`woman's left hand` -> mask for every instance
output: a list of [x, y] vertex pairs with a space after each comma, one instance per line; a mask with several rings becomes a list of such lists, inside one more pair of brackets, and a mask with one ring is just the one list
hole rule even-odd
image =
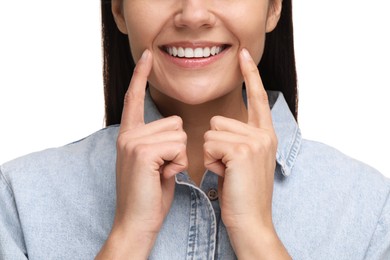
[[240, 66], [246, 85], [248, 108], [248, 122], [244, 123], [236, 120], [218, 116], [211, 118], [211, 130], [205, 133], [204, 154], [205, 167], [219, 175], [219, 188], [221, 213], [223, 222], [227, 229], [233, 248], [239, 259], [245, 258], [260, 259], [266, 258], [279, 259], [289, 259], [288, 254], [278, 237], [275, 231], [272, 220], [272, 199], [276, 162], [277, 140], [272, 121], [267, 94], [264, 88], [256, 65], [247, 51], [243, 49], [239, 56]]

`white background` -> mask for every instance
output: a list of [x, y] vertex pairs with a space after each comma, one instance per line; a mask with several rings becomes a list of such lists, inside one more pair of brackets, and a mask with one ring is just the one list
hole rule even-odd
[[[100, 1], [34, 1], [2, 1], [0, 14], [0, 163], [31, 152], [54, 146], [59, 146], [82, 138], [103, 127], [104, 115], [101, 64], [100, 21]], [[340, 0], [294, 0], [294, 11], [296, 54], [300, 95], [299, 121], [304, 137], [323, 142], [335, 147], [349, 155], [373, 166], [390, 178], [389, 150], [390, 146], [389, 101], [390, 75], [390, 2], [386, 0]]]

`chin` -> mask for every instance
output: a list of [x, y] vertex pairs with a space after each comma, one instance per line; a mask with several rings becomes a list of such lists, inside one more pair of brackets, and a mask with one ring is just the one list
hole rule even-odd
[[[238, 86], [242, 86], [242, 80], [237, 77], [212, 77], [207, 77], [188, 77], [184, 79], [181, 77], [177, 77], [175, 81], [172, 78], [158, 81], [157, 82], [165, 82], [165, 84], [152, 84], [157, 81], [151, 77], [151, 86], [159, 86], [154, 88], [162, 97], [164, 96], [174, 102], [175, 101], [188, 105], [201, 105], [216, 100], [233, 92]], [[235, 84], [231, 84], [231, 82], [238, 82]]]
[[209, 89], [206, 90], [202, 88], [198, 88], [194, 89], [188, 88], [188, 89], [173, 93], [167, 93], [169, 97], [178, 101], [184, 104], [189, 105], [195, 106], [204, 104], [215, 101], [219, 99], [228, 95], [234, 90], [229, 89], [225, 89], [225, 91], [221, 91], [221, 87], [220, 89], [217, 88], [213, 90]]
[[172, 93], [172, 95], [168, 95], [172, 98], [184, 104], [189, 105], [200, 105], [211, 101], [216, 99], [220, 96], [214, 94], [214, 95], [203, 92], [197, 91], [182, 91], [179, 93]]
[[209, 102], [215, 99], [209, 98], [187, 98], [189, 97], [181, 98], [179, 97], [177, 100], [182, 103], [188, 105], [192, 106], [196, 106], [204, 104]]

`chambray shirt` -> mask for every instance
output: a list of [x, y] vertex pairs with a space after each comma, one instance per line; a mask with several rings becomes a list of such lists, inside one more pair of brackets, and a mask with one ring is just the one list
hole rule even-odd
[[[372, 168], [343, 154], [335, 149], [320, 143], [302, 139], [300, 130], [289, 109], [282, 94], [270, 91], [269, 95], [274, 125], [279, 142], [278, 146], [273, 199], [273, 220], [277, 233], [293, 259], [390, 259], [390, 206], [389, 199], [390, 181]], [[118, 125], [101, 130], [84, 139], [65, 146], [31, 154], [2, 165], [0, 175], [0, 259], [93, 259], [106, 240], [113, 224], [116, 198], [115, 167]], [[218, 188], [216, 175], [211, 172], [206, 172], [199, 188], [194, 184], [186, 173], [177, 173], [175, 195], [172, 206], [159, 234], [149, 259], [236, 259], [228, 238], [226, 229], [222, 221], [217, 192]], [[148, 95], [145, 104], [145, 120], [149, 122], [162, 117]]]

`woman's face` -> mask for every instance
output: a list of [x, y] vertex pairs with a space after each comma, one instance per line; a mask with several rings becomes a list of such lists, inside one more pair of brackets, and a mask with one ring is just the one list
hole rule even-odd
[[238, 53], [243, 47], [247, 48], [256, 62], [260, 61], [263, 52], [265, 33], [274, 29], [280, 16], [281, 0], [138, 0], [113, 0], [112, 5], [114, 16], [119, 29], [124, 33], [128, 35], [133, 57], [136, 62], [146, 48], [153, 52], [153, 67], [148, 80], [149, 86], [158, 92], [187, 104], [199, 104], [219, 98], [231, 92], [241, 86], [243, 80], [238, 63]]

